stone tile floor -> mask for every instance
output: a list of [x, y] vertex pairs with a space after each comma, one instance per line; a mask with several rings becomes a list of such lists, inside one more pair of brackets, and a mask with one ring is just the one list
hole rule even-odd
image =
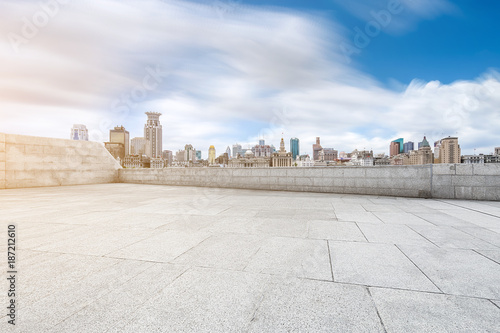
[[500, 332], [500, 202], [436, 200], [346, 195], [121, 184], [96, 185], [10, 190], [0, 190], [0, 247], [2, 271], [6, 271], [7, 224], [17, 225], [17, 326], [8, 325], [6, 314], [8, 281], [2, 276], [0, 287], [0, 332], [35, 332]]

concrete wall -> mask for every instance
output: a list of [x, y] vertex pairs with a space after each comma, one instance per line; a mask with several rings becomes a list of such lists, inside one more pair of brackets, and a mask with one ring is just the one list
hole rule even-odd
[[278, 190], [379, 195], [428, 198], [446, 198], [492, 200], [500, 200], [500, 165], [452, 165], [387, 166], [367, 167], [329, 167], [307, 168], [263, 168], [243, 169], [221, 168], [179, 168], [153, 169], [119, 169], [120, 181], [129, 183], [219, 187], [250, 189]]
[[0, 188], [18, 188], [48, 186], [92, 184], [117, 182], [120, 165], [108, 152], [102, 145], [96, 142], [90, 142], [7, 134], [0, 133]]

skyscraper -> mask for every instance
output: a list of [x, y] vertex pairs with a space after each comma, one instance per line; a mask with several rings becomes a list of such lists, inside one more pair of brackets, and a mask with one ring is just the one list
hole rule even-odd
[[208, 153], [208, 163], [212, 165], [213, 164], [215, 164], [216, 155], [216, 151], [214, 146], [212, 144], [209, 148]]
[[150, 149], [145, 149], [150, 152], [150, 157], [155, 158], [161, 158], [162, 154], [162, 126], [160, 123], [159, 117], [161, 116], [161, 113], [151, 112], [147, 112], [145, 113], [148, 117], [147, 123], [145, 124], [144, 131], [144, 137], [148, 142]]
[[317, 143], [313, 144], [313, 159], [314, 161], [318, 161], [320, 158], [320, 153], [323, 149], [320, 143], [320, 137], [316, 137], [316, 142]]
[[290, 141], [290, 149], [292, 153], [293, 160], [296, 160], [299, 155], [300, 157], [299, 143], [299, 139], [297, 138], [291, 138]]
[[260, 139], [259, 141], [259, 145], [262, 146], [266, 145], [265, 144], [265, 140], [264, 139]]
[[448, 137], [441, 140], [441, 146], [439, 154], [440, 154], [440, 163], [452, 163], [454, 164], [461, 163], [461, 151], [460, 146], [458, 143], [458, 137]]
[[150, 145], [145, 138], [141, 137], [136, 137], [132, 139], [131, 138], [130, 151], [130, 155], [145, 155], [150, 156], [151, 154], [152, 153], [148, 152], [148, 148], [150, 148]]
[[226, 151], [227, 156], [228, 154], [228, 159], [231, 159], [231, 150], [229, 146], [227, 146]]
[[403, 151], [404, 153], [408, 153], [413, 150], [414, 150], [414, 142], [409, 141], [403, 144]]
[[88, 141], [88, 131], [85, 125], [78, 124], [74, 124], [72, 129], [71, 130], [71, 139], [74, 140]]

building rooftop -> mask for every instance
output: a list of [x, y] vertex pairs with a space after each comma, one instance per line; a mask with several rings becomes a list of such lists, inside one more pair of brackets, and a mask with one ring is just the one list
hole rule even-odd
[[[418, 199], [332, 194], [263, 191], [125, 184], [94, 185], [0, 190], [0, 218], [3, 237], [0, 247], [5, 258], [7, 225], [15, 223], [17, 232], [18, 306], [17, 330], [25, 332], [266, 332], [274, 331], [327, 332], [498, 332], [500, 316], [500, 202]], [[2, 278], [0, 302], [7, 305], [7, 280]], [[4, 310], [1, 327], [8, 325]]]

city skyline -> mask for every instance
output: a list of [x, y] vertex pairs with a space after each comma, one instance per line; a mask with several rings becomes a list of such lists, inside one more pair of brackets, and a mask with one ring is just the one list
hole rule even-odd
[[[296, 137], [301, 140], [301, 151], [311, 153], [310, 147], [318, 135], [327, 145], [341, 151], [364, 149], [388, 153], [386, 143], [400, 137], [415, 141], [425, 134], [431, 143], [447, 136], [459, 136], [463, 154], [490, 153], [500, 142], [498, 107], [500, 103], [499, 45], [487, 37], [499, 24], [494, 20], [499, 4], [490, 1], [480, 4], [446, 1], [372, 1], [313, 3], [302, 1], [146, 1], [139, 7], [132, 1], [119, 2], [111, 0], [81, 4], [54, 1], [49, 9], [45, 3], [5, 1], [1, 17], [4, 36], [0, 44], [6, 55], [2, 72], [6, 88], [0, 94], [0, 132], [66, 138], [72, 124], [86, 124], [91, 141], [106, 142], [109, 128], [122, 124], [135, 136], [141, 136], [144, 111], [155, 110], [163, 113], [163, 141], [167, 148], [174, 150], [188, 142], [205, 151], [212, 143], [219, 152], [238, 141], [244, 148], [263, 138], [276, 145], [284, 132], [287, 138]], [[79, 36], [85, 43], [76, 44], [74, 36]]]

